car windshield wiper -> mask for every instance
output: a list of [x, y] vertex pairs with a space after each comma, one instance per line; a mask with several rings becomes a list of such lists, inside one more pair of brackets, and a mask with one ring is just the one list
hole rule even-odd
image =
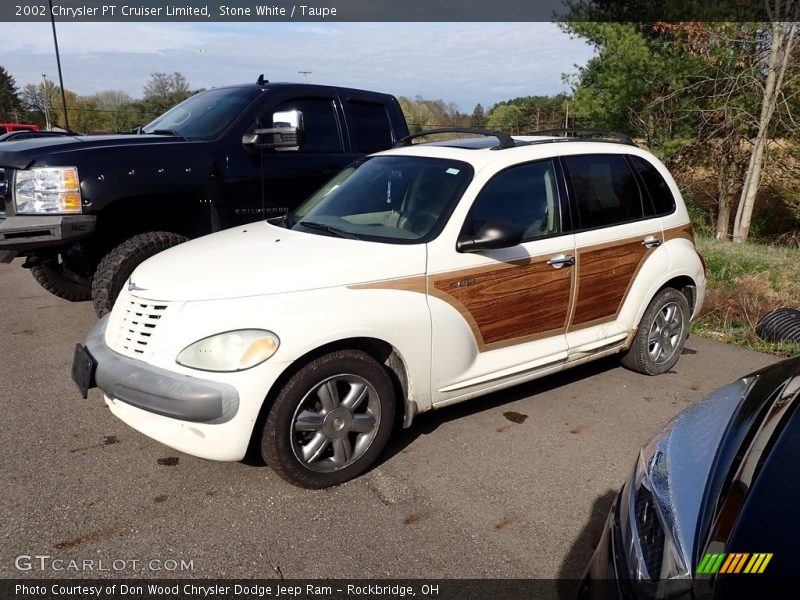
[[310, 221], [300, 221], [300, 225], [310, 229], [315, 229], [325, 231], [339, 237], [349, 239], [357, 239], [357, 236], [353, 234], [329, 225]]

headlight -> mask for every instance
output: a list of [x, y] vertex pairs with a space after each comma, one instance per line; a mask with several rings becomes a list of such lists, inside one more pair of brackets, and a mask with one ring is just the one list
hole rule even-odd
[[190, 345], [180, 352], [177, 358], [178, 364], [191, 368], [209, 371], [226, 372], [234, 372], [251, 368], [265, 361], [275, 353], [279, 346], [279, 338], [273, 333], [265, 330], [245, 329], [218, 334], [200, 340]]
[[626, 485], [620, 504], [620, 530], [628, 575], [641, 598], [665, 598], [685, 593], [691, 586], [690, 562], [679, 541], [667, 468], [664, 442], [668, 439], [669, 433], [664, 432], [652, 440], [641, 452], [633, 475]]
[[15, 171], [14, 196], [17, 213], [22, 214], [57, 213], [81, 213], [81, 202], [80, 185], [77, 168], [73, 167], [47, 167]]

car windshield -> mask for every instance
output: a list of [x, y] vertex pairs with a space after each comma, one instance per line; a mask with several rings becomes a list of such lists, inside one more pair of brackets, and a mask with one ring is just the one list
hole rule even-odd
[[464, 191], [472, 178], [473, 170], [468, 164], [457, 161], [411, 156], [376, 156], [359, 161], [348, 167], [326, 184], [297, 209], [286, 217], [286, 224], [294, 229], [341, 237], [400, 243], [426, 241], [440, 230], [451, 208]]
[[220, 133], [244, 108], [248, 106], [259, 93], [257, 88], [243, 87], [245, 88], [222, 88], [202, 92], [192, 96], [169, 110], [142, 128], [142, 134], [164, 134], [196, 139], [210, 139]]

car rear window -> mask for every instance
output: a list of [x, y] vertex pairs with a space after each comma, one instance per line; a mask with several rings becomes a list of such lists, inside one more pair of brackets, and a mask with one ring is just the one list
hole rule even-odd
[[355, 151], [368, 154], [386, 149], [392, 146], [392, 138], [391, 127], [386, 109], [382, 104], [354, 101], [349, 101], [348, 106], [353, 146]]
[[634, 221], [644, 218], [642, 198], [638, 183], [624, 156], [613, 153], [613, 155], [590, 155], [570, 156], [563, 158], [568, 170], [574, 198], [578, 211], [581, 228], [586, 229], [614, 225]]
[[655, 215], [660, 216], [670, 214], [674, 211], [676, 206], [674, 197], [666, 181], [656, 168], [649, 161], [637, 156], [631, 156], [632, 161], [643, 182], [655, 209]]

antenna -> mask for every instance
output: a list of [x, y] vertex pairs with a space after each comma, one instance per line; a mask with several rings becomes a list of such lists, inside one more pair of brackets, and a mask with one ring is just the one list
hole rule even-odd
[[260, 74], [257, 80], [257, 85], [264, 85], [268, 83], [269, 83], [269, 81], [264, 79], [264, 74]]
[[304, 77], [304, 83], [308, 84], [310, 79], [310, 75], [312, 74], [312, 71], [304, 71], [300, 70], [302, 71], [298, 71], [298, 73], [303, 75]]

